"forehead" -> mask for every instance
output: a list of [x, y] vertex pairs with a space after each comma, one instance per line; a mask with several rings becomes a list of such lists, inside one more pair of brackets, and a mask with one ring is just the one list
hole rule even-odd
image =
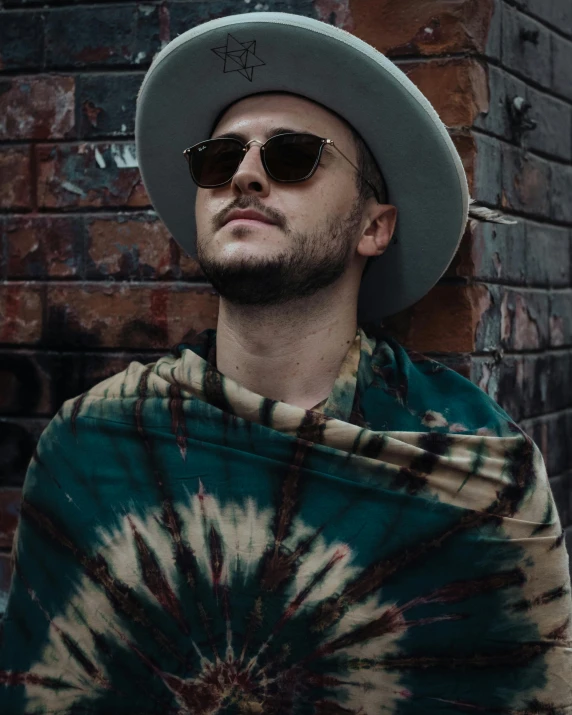
[[347, 123], [335, 114], [319, 104], [305, 98], [285, 93], [270, 93], [255, 95], [242, 99], [230, 106], [220, 117], [213, 131], [213, 136], [231, 131], [252, 135], [268, 134], [275, 127], [287, 127], [292, 130], [309, 132], [346, 143], [351, 140], [351, 132]]

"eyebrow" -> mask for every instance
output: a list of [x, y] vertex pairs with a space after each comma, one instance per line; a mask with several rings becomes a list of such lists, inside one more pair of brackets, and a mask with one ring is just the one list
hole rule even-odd
[[[267, 139], [278, 134], [291, 133], [312, 133], [304, 130], [281, 126], [279, 127], [272, 127], [267, 130], [264, 136]], [[245, 143], [248, 141], [246, 135], [240, 132], [227, 132], [210, 138], [227, 138], [236, 139]]]

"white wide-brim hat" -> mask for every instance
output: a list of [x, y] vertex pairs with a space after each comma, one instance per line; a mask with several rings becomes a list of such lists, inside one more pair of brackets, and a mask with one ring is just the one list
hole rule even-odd
[[394, 239], [384, 254], [372, 260], [360, 287], [358, 315], [360, 322], [378, 322], [385, 316], [399, 311], [420, 299], [437, 282], [450, 263], [466, 227], [469, 201], [467, 182], [460, 158], [447, 130], [430, 103], [400, 69], [374, 48], [343, 30], [309, 18], [287, 13], [261, 12], [230, 16], [208, 22], [179, 35], [156, 56], [142, 83], [137, 102], [135, 134], [138, 162], [145, 187], [156, 212], [176, 241], [191, 255], [196, 257], [195, 186], [182, 151], [208, 137], [219, 114], [233, 102], [253, 94], [272, 91], [289, 92], [315, 101], [339, 114], [363, 137], [382, 171], [388, 188], [388, 202], [398, 207], [398, 218]]

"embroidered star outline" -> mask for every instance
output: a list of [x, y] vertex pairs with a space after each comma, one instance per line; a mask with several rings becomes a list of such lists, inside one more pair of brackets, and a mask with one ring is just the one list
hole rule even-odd
[[238, 72], [250, 81], [252, 81], [254, 67], [266, 65], [260, 58], [255, 55], [256, 41], [240, 42], [230, 34], [228, 34], [226, 46], [212, 48], [212, 51], [219, 57], [224, 60], [224, 72]]

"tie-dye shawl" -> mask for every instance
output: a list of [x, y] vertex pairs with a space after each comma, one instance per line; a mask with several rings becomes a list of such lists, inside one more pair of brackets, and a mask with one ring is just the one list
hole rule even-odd
[[572, 714], [572, 646], [570, 580], [563, 536], [540, 452], [499, 407], [468, 381], [437, 363], [406, 352], [388, 338], [373, 337], [359, 329], [328, 400], [311, 411], [256, 395], [215, 369], [215, 331], [208, 331], [152, 365], [135, 364], [64, 406], [42, 436], [26, 480], [0, 659], [0, 713], [95, 713], [128, 715], [301, 714]]

